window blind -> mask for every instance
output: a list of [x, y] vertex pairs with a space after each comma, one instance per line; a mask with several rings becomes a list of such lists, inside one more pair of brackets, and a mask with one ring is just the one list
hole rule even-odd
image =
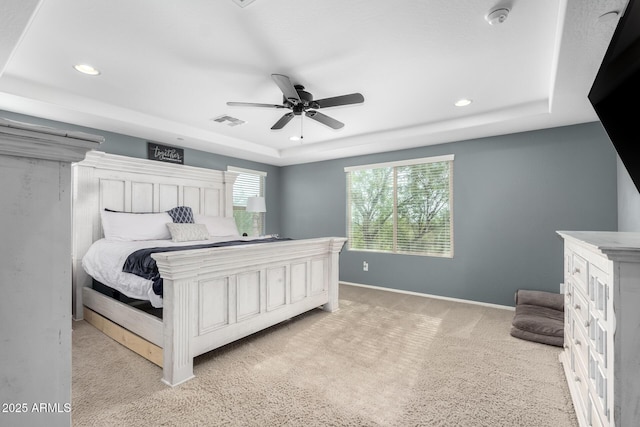
[[349, 248], [353, 250], [365, 250], [433, 256], [453, 257], [452, 224], [452, 174], [453, 156], [442, 156], [437, 158], [415, 159], [407, 161], [346, 168], [347, 176]]
[[254, 215], [257, 215], [258, 221], [259, 234], [264, 234], [265, 220], [265, 213], [258, 213], [246, 212], [247, 200], [249, 197], [260, 196], [264, 197], [265, 179], [267, 175], [265, 172], [239, 168], [229, 166], [228, 170], [238, 174], [233, 187], [233, 211], [237, 226], [240, 233], [254, 234]]

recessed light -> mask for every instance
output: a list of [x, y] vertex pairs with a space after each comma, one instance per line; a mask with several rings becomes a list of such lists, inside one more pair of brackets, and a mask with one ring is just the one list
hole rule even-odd
[[291, 136], [289, 139], [292, 141], [299, 141], [303, 138], [299, 136]]
[[94, 67], [90, 65], [86, 64], [77, 64], [73, 66], [75, 70], [84, 74], [95, 76], [100, 74], [100, 71]]
[[472, 100], [470, 99], [461, 99], [457, 101], [456, 101], [454, 105], [458, 107], [462, 107], [470, 105], [472, 102]]

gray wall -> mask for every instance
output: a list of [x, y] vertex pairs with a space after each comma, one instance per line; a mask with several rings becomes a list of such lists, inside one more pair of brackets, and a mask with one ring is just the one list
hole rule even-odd
[[[231, 166], [267, 172], [265, 195], [267, 205], [266, 222], [266, 234], [281, 233], [280, 228], [280, 167], [215, 154], [186, 148], [184, 152], [185, 157], [184, 165], [220, 170], [226, 170], [227, 166]], [[141, 158], [147, 158], [147, 141], [143, 139], [110, 132], [63, 123], [9, 112], [0, 110], [0, 116], [12, 120], [53, 127], [64, 130], [77, 130], [105, 137], [105, 142], [101, 144], [99, 150], [112, 154]]]
[[[267, 171], [267, 232], [295, 238], [346, 235], [346, 185], [344, 167], [349, 166], [447, 154], [455, 154], [453, 202], [454, 222], [454, 259], [373, 253], [342, 250], [339, 278], [344, 281], [497, 304], [513, 305], [513, 295], [518, 288], [558, 291], [562, 277], [562, 242], [555, 230], [618, 230], [618, 214], [616, 153], [600, 123], [585, 124], [343, 159], [284, 167], [277, 167], [189, 149], [185, 149], [185, 164], [224, 170], [228, 165]], [[100, 149], [109, 153], [146, 158], [146, 140], [0, 111], [2, 117], [66, 129], [77, 129], [105, 136], [106, 140]], [[362, 272], [362, 261], [369, 262], [369, 272]], [[637, 219], [636, 213], [629, 213], [628, 218]]]
[[618, 184], [618, 230], [623, 231], [640, 232], [640, 193], [632, 181], [630, 176], [619, 157], [617, 160]]
[[[291, 166], [282, 168], [282, 235], [297, 238], [332, 235], [346, 236], [346, 184], [344, 167], [356, 165], [448, 154], [455, 154], [453, 200], [454, 222], [454, 259], [362, 252], [342, 250], [339, 278], [343, 281], [512, 306], [515, 290], [522, 288], [558, 292], [562, 276], [562, 242], [555, 230], [617, 230], [616, 153], [599, 123], [579, 125], [351, 158]], [[369, 272], [362, 271], [362, 262], [369, 262]]]

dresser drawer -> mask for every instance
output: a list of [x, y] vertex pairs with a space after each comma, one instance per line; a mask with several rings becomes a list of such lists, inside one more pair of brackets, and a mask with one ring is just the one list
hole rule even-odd
[[589, 339], [585, 330], [581, 324], [575, 324], [575, 318], [574, 320], [573, 333], [573, 337], [571, 341], [571, 345], [575, 353], [575, 357], [580, 360], [583, 367], [587, 367], [589, 359], [589, 350], [590, 346]]
[[[574, 328], [573, 315], [572, 316], [573, 310], [565, 310], [564, 321], [564, 343], [566, 348], [572, 343], [572, 339], [574, 335], [573, 328]], [[595, 337], [595, 331], [594, 334]]]
[[588, 421], [590, 426], [595, 427], [605, 427], [608, 425], [603, 422], [601, 417], [596, 407], [593, 396], [589, 392], [589, 407], [588, 411], [589, 417]]
[[607, 358], [608, 342], [608, 331], [604, 325], [600, 323], [600, 321], [596, 320], [594, 329], [595, 331], [595, 335], [592, 346], [602, 363], [604, 367], [607, 367], [608, 362]]
[[574, 320], [584, 327], [589, 319], [589, 306], [588, 301], [582, 292], [581, 292], [574, 286], [571, 305], [569, 309], [574, 312]]
[[593, 302], [595, 310], [596, 310], [600, 318], [606, 321], [608, 316], [609, 290], [610, 292], [609, 280], [608, 275], [601, 270], [591, 264], [589, 267], [589, 299]]
[[571, 252], [571, 263], [570, 276], [574, 281], [577, 287], [579, 287], [583, 294], [587, 296], [588, 290], [588, 262], [583, 258], [575, 252]]
[[589, 379], [586, 373], [586, 369], [581, 360], [579, 355], [575, 351], [575, 347], [572, 348], [573, 370], [573, 378], [567, 379], [574, 383], [577, 393], [579, 401], [579, 405], [581, 406], [581, 411], [586, 414], [587, 406], [589, 402], [588, 398], [589, 394]]
[[598, 413], [598, 420], [608, 425], [609, 419], [608, 404], [609, 384], [610, 380], [607, 375], [607, 371], [591, 347], [588, 357], [589, 396], [590, 414]]
[[606, 415], [608, 415], [607, 400], [608, 402], [608, 379], [605, 372], [600, 365], [596, 368], [595, 389], [595, 394], [594, 399], [595, 407], [603, 420], [607, 419]]

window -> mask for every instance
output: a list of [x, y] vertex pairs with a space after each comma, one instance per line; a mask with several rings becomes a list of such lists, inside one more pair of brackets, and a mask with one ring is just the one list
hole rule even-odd
[[453, 155], [396, 162], [350, 167], [344, 168], [347, 175], [347, 214], [349, 246], [350, 250], [362, 250], [432, 256], [453, 257], [452, 218], [452, 179]]
[[[234, 216], [239, 232], [251, 235], [259, 234], [260, 235], [264, 234], [265, 226], [265, 213], [246, 212], [247, 198], [257, 196], [264, 197], [265, 180], [267, 172], [257, 171], [229, 166], [227, 170], [238, 174], [233, 187], [233, 208]], [[257, 226], [257, 230], [254, 230], [254, 226]]]

